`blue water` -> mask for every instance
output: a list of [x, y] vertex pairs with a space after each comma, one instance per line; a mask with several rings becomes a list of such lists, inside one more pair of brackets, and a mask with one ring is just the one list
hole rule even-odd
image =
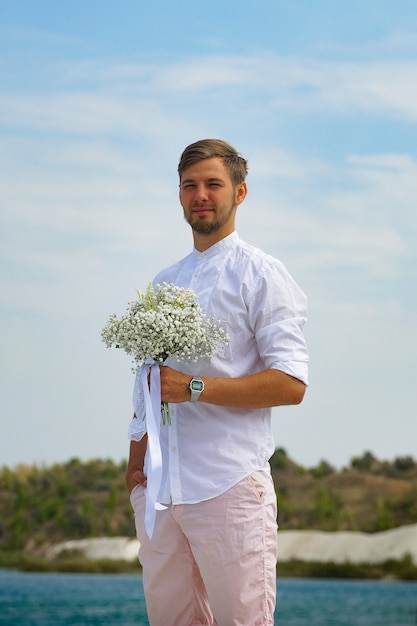
[[[148, 626], [140, 575], [88, 575], [23, 573], [7, 570], [0, 570], [0, 626], [85, 626], [89, 625], [112, 626]], [[415, 626], [417, 622], [417, 583], [311, 580], [280, 580], [278, 582], [278, 594], [276, 626]]]

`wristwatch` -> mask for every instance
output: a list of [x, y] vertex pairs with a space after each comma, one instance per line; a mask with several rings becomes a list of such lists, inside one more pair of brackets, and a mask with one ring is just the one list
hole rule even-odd
[[189, 386], [191, 393], [190, 402], [194, 402], [198, 401], [199, 398], [204, 389], [204, 383], [202, 379], [196, 377], [191, 379]]

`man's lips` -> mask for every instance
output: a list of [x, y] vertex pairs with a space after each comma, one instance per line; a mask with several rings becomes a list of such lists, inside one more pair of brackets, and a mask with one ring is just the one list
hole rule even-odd
[[195, 207], [193, 208], [192, 209], [192, 213], [198, 215], [206, 215], [214, 211], [213, 210], [213, 209], [209, 207]]

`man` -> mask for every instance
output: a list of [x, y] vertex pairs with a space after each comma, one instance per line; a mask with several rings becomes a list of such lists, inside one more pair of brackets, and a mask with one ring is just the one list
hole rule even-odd
[[307, 351], [302, 329], [306, 319], [306, 297], [279, 261], [240, 240], [235, 230], [236, 210], [246, 197], [247, 162], [229, 144], [219, 140], [202, 140], [188, 146], [182, 154], [178, 168], [180, 183], [179, 195], [185, 219], [192, 228], [194, 248], [189, 256], [161, 272], [153, 283], [169, 282], [194, 290], [205, 313], [223, 322], [229, 335], [229, 344], [210, 359], [202, 359], [196, 364], [160, 367], [161, 400], [170, 403], [171, 425], [162, 426], [160, 435], [163, 460], [163, 476], [159, 499], [168, 508], [157, 511], [153, 537], [149, 540], [144, 527], [146, 477], [143, 468], [148, 436], [131, 443], [126, 480], [131, 496], [140, 548], [139, 555], [143, 568], [143, 581], [150, 626], [216, 625], [221, 626], [269, 626], [274, 624], [277, 537], [276, 499], [268, 462], [275, 449], [271, 425], [271, 406], [298, 404], [302, 401], [307, 383]]

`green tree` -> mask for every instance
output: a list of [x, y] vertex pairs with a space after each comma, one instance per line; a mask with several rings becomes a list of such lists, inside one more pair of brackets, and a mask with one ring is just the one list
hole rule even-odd
[[341, 504], [340, 498], [336, 495], [332, 493], [324, 487], [320, 487], [317, 493], [316, 500], [315, 514], [321, 528], [332, 530], [338, 527]]
[[378, 531], [382, 531], [387, 530], [394, 527], [393, 517], [386, 502], [383, 498], [378, 498], [376, 504], [376, 511], [377, 521], [376, 528]]
[[327, 476], [334, 473], [335, 472], [335, 468], [325, 460], [321, 460], [319, 464], [314, 468], [310, 469], [311, 474], [316, 478], [321, 478], [325, 476]]
[[377, 461], [377, 460], [370, 451], [366, 451], [361, 457], [353, 457], [351, 461], [351, 467], [357, 469], [362, 472], [371, 472], [372, 468]]
[[110, 489], [109, 496], [105, 504], [107, 510], [112, 513], [115, 511], [118, 499], [118, 490], [113, 484]]
[[287, 453], [285, 449], [281, 447], [280, 447], [275, 450], [275, 451], [270, 461], [271, 467], [278, 469], [283, 469], [287, 466], [288, 462], [288, 458]]

